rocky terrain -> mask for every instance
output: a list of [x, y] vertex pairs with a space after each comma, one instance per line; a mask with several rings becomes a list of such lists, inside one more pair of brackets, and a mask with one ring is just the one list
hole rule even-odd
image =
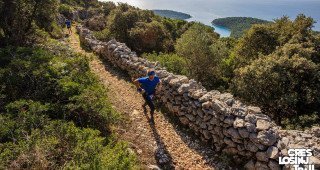
[[143, 169], [201, 169], [235, 169], [223, 162], [221, 162], [220, 157], [211, 146], [206, 144], [191, 133], [188, 133], [188, 129], [181, 127], [171, 120], [170, 116], [171, 115], [164, 111], [156, 111], [155, 118], [155, 124], [149, 124], [149, 115], [145, 109], [141, 106], [144, 102], [143, 99], [133, 86], [130, 79], [127, 74], [106, 62], [101, 61], [98, 57], [93, 54], [82, 49], [77, 35], [73, 34], [70, 39], [66, 44], [71, 46], [74, 50], [86, 55], [91, 58], [91, 70], [98, 76], [101, 81], [108, 89], [108, 96], [112, 96], [112, 100], [110, 101], [116, 110], [122, 113], [128, 121], [121, 125], [116, 130], [120, 138], [128, 142], [130, 147], [137, 155]]
[[310, 160], [319, 168], [320, 148], [320, 140], [319, 127], [314, 127], [310, 130], [302, 131], [281, 130], [269, 117], [261, 112], [260, 108], [246, 105], [235, 99], [230, 93], [221, 93], [218, 91], [208, 91], [199, 83], [185, 76], [177, 75], [168, 72], [157, 63], [153, 63], [139, 57], [124, 44], [113, 40], [106, 42], [102, 42], [95, 39], [90, 30], [79, 25], [77, 28], [82, 43], [87, 46], [98, 55], [106, 59], [114, 65], [122, 70], [127, 71], [132, 78], [145, 75], [147, 69], [151, 68], [155, 69], [158, 76], [162, 79], [163, 83], [161, 90], [158, 93], [158, 99], [169, 111], [173, 115], [179, 119], [181, 123], [187, 126], [195, 132], [202, 140], [212, 144], [216, 149], [232, 155], [239, 160], [246, 159], [245, 169], [281, 169], [277, 161], [280, 155], [287, 155], [288, 148], [309, 148], [313, 150], [313, 155]]

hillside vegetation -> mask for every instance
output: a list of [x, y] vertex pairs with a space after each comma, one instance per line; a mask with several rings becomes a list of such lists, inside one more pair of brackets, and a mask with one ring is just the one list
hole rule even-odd
[[227, 17], [225, 18], [219, 18], [212, 21], [212, 24], [225, 27], [231, 30], [231, 37], [238, 38], [242, 36], [246, 30], [250, 29], [252, 25], [257, 24], [266, 24], [271, 22], [269, 21], [263, 20], [255, 18], [247, 17]]
[[82, 23], [94, 31], [96, 36], [100, 40], [108, 41], [113, 38], [125, 43], [143, 57], [159, 62], [173, 72], [186, 75], [200, 82], [209, 89], [217, 89], [227, 92], [231, 92], [237, 97], [248, 103], [257, 105], [284, 127], [297, 129], [306, 128], [319, 123], [320, 105], [320, 36], [312, 31], [314, 20], [301, 14], [291, 21], [287, 16], [277, 20], [273, 23], [254, 25], [238, 39], [220, 37], [212, 28], [199, 23], [160, 17], [151, 11], [143, 10], [124, 4], [116, 5], [110, 2], [75, 0], [62, 1], [18, 0], [8, 1], [0, 0], [0, 113], [0, 169], [58, 169], [62, 168], [77, 169], [131, 169], [137, 166], [135, 156], [129, 151], [124, 143], [112, 138], [112, 126], [122, 119], [111, 107], [104, 89], [90, 71], [87, 58], [72, 51], [67, 47], [52, 38], [64, 38], [63, 26], [58, 21], [58, 17], [72, 18], [76, 10], [87, 10], [89, 18]]
[[185, 20], [191, 18], [192, 16], [188, 14], [180, 12], [169, 10], [152, 10], [156, 15], [160, 15], [160, 16], [169, 18], [176, 19]]
[[[137, 168], [137, 162], [134, 154], [128, 150], [125, 142], [117, 141], [112, 132], [112, 127], [121, 120], [121, 115], [112, 109], [105, 89], [90, 70], [88, 58], [71, 50], [67, 44], [53, 39], [57, 33], [64, 34], [61, 27], [57, 23], [58, 10], [61, 5], [57, 0], [44, 1], [33, 0], [29, 1], [23, 0], [4, 1], [0, 0], [0, 36], [1, 40], [0, 51], [0, 169], [133, 169]], [[67, 1], [73, 5], [86, 6], [92, 6], [88, 1]]]
[[113, 38], [125, 43], [144, 57], [153, 61], [158, 61], [170, 71], [180, 74], [184, 74], [199, 81], [209, 89], [216, 89], [227, 92], [231, 92], [237, 97], [248, 103], [259, 106], [280, 125], [287, 128], [303, 128], [318, 124], [320, 105], [319, 69], [320, 43], [319, 35], [312, 31], [314, 20], [301, 14], [297, 16], [295, 20], [291, 20], [287, 17], [280, 18], [269, 24], [255, 24], [238, 39], [230, 38], [221, 38], [212, 28], [200, 23], [192, 22], [188, 23], [181, 20], [162, 18], [149, 11], [137, 9], [126, 4], [119, 4], [108, 14], [96, 20], [106, 22], [104, 29], [95, 33], [99, 39], [107, 41]]

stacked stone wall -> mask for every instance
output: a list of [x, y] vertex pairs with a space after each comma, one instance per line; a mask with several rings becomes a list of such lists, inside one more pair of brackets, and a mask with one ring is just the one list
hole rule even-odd
[[191, 129], [204, 140], [211, 143], [216, 149], [232, 155], [244, 158], [250, 162], [246, 163], [245, 168], [250, 169], [280, 169], [277, 158], [281, 155], [287, 155], [288, 148], [311, 148], [314, 156], [310, 159], [315, 163], [319, 163], [320, 147], [320, 127], [314, 127], [310, 130], [302, 131], [283, 130], [279, 127], [266, 115], [262, 113], [260, 107], [248, 106], [235, 99], [231, 93], [221, 93], [215, 90], [211, 91], [207, 91], [201, 84], [185, 76], [172, 74], [155, 62], [151, 62], [145, 59], [138, 57], [136, 53], [130, 50], [124, 43], [120, 43], [115, 40], [107, 42], [101, 42], [94, 37], [89, 29], [79, 26], [77, 28], [82, 43], [90, 48], [98, 55], [106, 59], [115, 66], [127, 72], [133, 77], [145, 76], [147, 70], [151, 68], [155, 70], [157, 75], [162, 79], [162, 86], [157, 95], [158, 100], [175, 116], [185, 125]]

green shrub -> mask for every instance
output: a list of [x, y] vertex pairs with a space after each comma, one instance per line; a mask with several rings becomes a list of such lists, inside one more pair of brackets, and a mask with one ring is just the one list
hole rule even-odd
[[19, 140], [16, 142], [10, 142], [0, 145], [0, 168], [27, 169], [61, 169], [59, 168], [68, 169], [106, 169], [110, 168], [127, 169], [131, 169], [136, 166], [136, 159], [134, 155], [128, 151], [127, 146], [120, 142], [115, 142], [116, 144], [111, 143], [106, 146], [106, 139], [99, 136], [99, 131], [85, 128], [81, 129], [76, 127], [73, 123], [69, 123], [62, 121], [50, 121], [41, 129], [32, 129], [30, 134], [21, 135]]
[[54, 40], [49, 40], [43, 47], [27, 48], [6, 48], [0, 50], [0, 59], [1, 63], [0, 74], [0, 125], [0, 169], [116, 169], [134, 169], [137, 164], [134, 154], [130, 152], [124, 143], [115, 141], [110, 136], [111, 132], [110, 127], [118, 121], [120, 117], [112, 108], [109, 102], [104, 88], [90, 71], [88, 57], [71, 52], [69, 48], [59, 44]]
[[66, 18], [71, 19], [73, 15], [74, 8], [71, 7], [71, 6], [64, 4], [60, 4], [59, 9], [59, 13], [66, 17]]
[[86, 127], [87, 126], [99, 129], [103, 133], [107, 135], [109, 131], [108, 128], [109, 123], [114, 123], [119, 120], [119, 116], [112, 108], [106, 97], [106, 93], [104, 88], [100, 85], [96, 85], [94, 86], [90, 86], [82, 91], [81, 95], [74, 96], [70, 98], [71, 103], [67, 105], [68, 110], [69, 110], [71, 115], [68, 115], [82, 126]]
[[193, 24], [177, 41], [175, 47], [178, 55], [184, 58], [186, 62], [187, 75], [196, 80], [201, 82], [204, 86], [211, 89], [224, 88], [223, 74], [221, 69], [221, 65], [224, 59], [228, 58], [228, 49], [226, 48], [226, 44], [218, 39], [218, 35], [214, 32], [212, 28], [201, 24]]
[[59, 39], [64, 37], [65, 35], [63, 31], [63, 28], [59, 26], [56, 22], [53, 22], [51, 26], [52, 29], [50, 33], [51, 37], [55, 39]]
[[[299, 14], [296, 19], [292, 21], [287, 17], [275, 20], [275, 23], [267, 25], [257, 25], [252, 27], [239, 41], [234, 50], [226, 61], [229, 68], [234, 68], [234, 75], [230, 74], [233, 78], [233, 86], [232, 91], [238, 96], [246, 101], [261, 107], [271, 116], [275, 118], [279, 124], [283, 123], [283, 126], [290, 128], [294, 127], [301, 128], [311, 125], [319, 119], [313, 114], [319, 114], [320, 95], [320, 86], [319, 67], [320, 59], [319, 40], [312, 31], [313, 19]], [[310, 124], [305, 123], [304, 120], [310, 120]]]
[[99, 3], [98, 0], [62, 0], [60, 1], [63, 5], [64, 4], [72, 6], [81, 7], [87, 8], [92, 7], [98, 7]]
[[266, 57], [255, 60], [250, 65], [243, 67], [236, 71], [235, 77], [233, 81], [234, 85], [233, 90], [234, 93], [252, 104], [255, 104], [262, 107], [266, 111], [273, 117], [276, 118], [279, 124], [282, 118], [293, 118], [302, 115], [307, 115], [315, 111], [319, 111], [320, 101], [320, 74], [319, 65], [317, 65], [311, 61], [296, 55], [291, 57], [285, 56], [278, 56], [277, 54], [273, 54]]
[[237, 68], [244, 66], [248, 64], [252, 61], [260, 57], [260, 55], [266, 55], [270, 54], [275, 51], [276, 48], [279, 44], [275, 33], [266, 25], [255, 25], [250, 28], [239, 41], [235, 47], [234, 52], [234, 56], [235, 58], [233, 59]]
[[313, 126], [320, 126], [319, 121], [320, 123], [320, 113], [318, 112], [313, 112], [315, 113], [308, 114], [298, 115], [294, 117], [290, 118], [285, 118], [282, 120], [281, 121], [282, 126], [286, 128], [284, 129], [292, 129], [290, 130], [298, 129], [303, 130], [307, 128], [309, 128]]
[[152, 51], [159, 52], [164, 51], [169, 48], [170, 44], [169, 44], [171, 40], [170, 39], [169, 32], [166, 31], [162, 23], [161, 23], [157, 21], [153, 21], [149, 23], [146, 23], [140, 22], [136, 24], [136, 26], [129, 31], [129, 35], [132, 41], [132, 46], [138, 53], [147, 52], [154, 52]]
[[64, 14], [72, 13], [73, 10], [71, 6], [64, 4], [60, 4], [59, 9], [59, 13]]
[[38, 1], [32, 0], [28, 1], [22, 0], [12, 0], [10, 1], [3, 1], [0, 11], [0, 16], [1, 20], [0, 24], [0, 28], [2, 28], [4, 35], [4, 39], [3, 37], [4, 44], [9, 45], [22, 46], [29, 45], [33, 43], [29, 38], [30, 35], [33, 35], [37, 27], [44, 30], [48, 31], [52, 23], [55, 19], [55, 17], [58, 11], [58, 0]]
[[153, 53], [149, 54], [144, 54], [143, 57], [144, 57], [151, 61], [158, 61], [161, 65], [161, 66], [166, 68], [169, 71], [176, 74], [185, 75], [187, 74], [186, 66], [186, 62], [184, 58], [181, 57], [176, 54], [164, 54], [160, 53], [158, 56], [156, 53]]
[[107, 28], [106, 28], [101, 31], [96, 31], [94, 32], [94, 36], [99, 40], [107, 42], [107, 41], [111, 40], [112, 35], [111, 34], [110, 30]]
[[0, 142], [3, 144], [9, 142], [16, 142], [21, 140], [25, 140], [34, 128], [35, 129], [42, 128], [49, 123], [48, 113], [50, 108], [51, 107], [47, 104], [44, 105], [38, 102], [35, 102], [31, 100], [28, 101], [22, 100], [16, 101], [7, 105], [6, 112], [2, 113], [0, 117], [0, 122], [2, 126], [0, 128]]

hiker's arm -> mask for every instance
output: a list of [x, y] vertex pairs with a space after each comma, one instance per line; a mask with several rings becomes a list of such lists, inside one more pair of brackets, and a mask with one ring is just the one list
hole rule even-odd
[[144, 89], [141, 88], [141, 83], [140, 85], [139, 79], [136, 79], [134, 82], [134, 83], [136, 87], [138, 92], [142, 94], [145, 92]]
[[137, 89], [141, 88], [140, 85], [139, 80], [137, 79], [133, 81], [134, 85], [138, 88]]

